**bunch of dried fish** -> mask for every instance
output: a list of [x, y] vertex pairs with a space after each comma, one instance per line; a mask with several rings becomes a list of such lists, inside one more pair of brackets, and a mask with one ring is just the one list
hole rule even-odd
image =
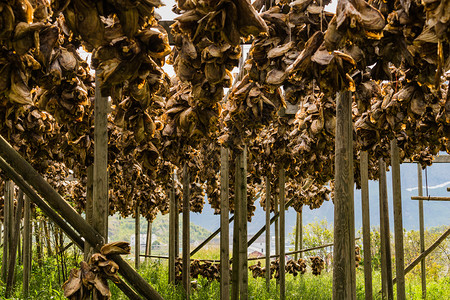
[[[175, 11], [181, 15], [175, 19], [172, 29], [175, 45], [170, 61], [173, 65], [178, 78], [184, 83], [189, 83], [187, 87], [183, 89], [187, 93], [186, 97], [187, 105], [184, 109], [176, 111], [190, 120], [191, 126], [198, 128], [197, 133], [207, 137], [210, 131], [214, 131], [214, 127], [220, 114], [220, 107], [218, 103], [223, 97], [223, 88], [230, 88], [232, 81], [231, 70], [238, 65], [241, 53], [240, 42], [242, 37], [247, 38], [251, 35], [256, 36], [262, 32], [267, 31], [267, 26], [247, 0], [225, 0], [217, 3], [208, 1], [198, 2], [179, 1]], [[181, 130], [183, 130], [192, 136], [194, 131], [181, 124], [174, 124], [173, 127], [181, 126]], [[173, 102], [178, 102], [175, 97]]]
[[317, 256], [312, 256], [314, 257], [310, 257], [311, 263], [311, 267], [313, 275], [320, 275], [322, 270], [324, 269], [325, 265], [324, 261], [321, 257]]
[[299, 273], [303, 275], [306, 271], [306, 267], [307, 267], [305, 259], [300, 258], [296, 261], [292, 259], [291, 259], [286, 262], [286, 273], [292, 274], [295, 278]]
[[69, 279], [63, 284], [64, 296], [70, 299], [76, 300], [79, 299], [86, 299], [92, 296], [102, 299], [111, 299], [111, 294], [107, 280], [119, 281], [119, 278], [117, 274], [119, 267], [115, 262], [107, 258], [108, 255], [117, 254], [130, 254], [130, 247], [128, 243], [124, 242], [115, 242], [104, 245], [101, 249], [101, 253], [96, 253], [91, 256], [88, 263], [82, 261], [80, 265], [80, 269], [72, 269], [69, 276]]
[[[198, 276], [202, 276], [210, 281], [217, 280], [215, 281], [220, 281], [220, 264], [208, 261], [192, 260], [190, 264], [190, 277], [198, 279]], [[182, 279], [182, 258], [177, 258], [175, 262], [175, 282], [180, 283]], [[231, 273], [231, 267], [230, 270]]]

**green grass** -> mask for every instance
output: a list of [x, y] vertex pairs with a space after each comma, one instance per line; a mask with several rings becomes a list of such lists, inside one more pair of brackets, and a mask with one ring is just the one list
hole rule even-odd
[[[286, 299], [298, 299], [319, 300], [332, 298], [332, 273], [330, 272], [317, 276], [312, 275], [309, 268], [307, 273], [296, 277], [286, 273]], [[30, 285], [30, 299], [64, 299], [61, 287], [63, 280], [55, 258], [46, 258], [40, 268], [34, 261]], [[165, 299], [170, 300], [184, 299], [182, 287], [169, 285], [168, 280], [167, 263], [163, 260], [154, 260], [148, 264], [144, 263], [139, 272]], [[275, 280], [271, 280], [270, 291], [267, 292], [264, 278], [253, 279], [249, 271], [249, 299], [262, 300], [279, 299], [279, 289]], [[211, 282], [201, 276], [197, 281], [197, 288], [192, 289], [191, 296], [192, 300], [220, 299], [220, 283], [215, 281]], [[440, 278], [428, 278], [427, 287], [427, 299], [450, 299], [450, 280], [447, 276]], [[421, 299], [421, 284], [419, 276], [410, 274], [406, 279], [406, 299]], [[356, 289], [357, 299], [364, 299], [364, 276], [362, 266], [357, 271], [357, 285]], [[16, 285], [13, 295], [13, 299], [22, 299], [22, 288], [21, 284], [22, 270], [19, 265], [16, 272]], [[378, 292], [381, 288], [379, 271], [373, 271], [373, 280], [374, 299], [380, 299]], [[110, 283], [112, 294], [112, 299], [128, 299], [114, 284]], [[0, 281], [0, 299], [4, 299], [5, 285]], [[68, 269], [76, 265], [74, 259], [68, 259]]]

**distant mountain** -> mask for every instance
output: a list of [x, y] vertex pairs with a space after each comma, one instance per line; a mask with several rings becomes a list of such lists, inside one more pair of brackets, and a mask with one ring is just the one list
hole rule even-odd
[[[417, 164], [405, 163], [400, 166], [401, 169], [403, 225], [405, 230], [418, 230], [419, 226], [418, 214], [418, 201], [411, 200], [410, 197], [418, 195], [417, 186]], [[428, 191], [430, 196], [450, 196], [446, 189], [450, 184], [450, 165], [446, 164], [435, 164], [427, 169], [426, 174], [423, 170], [423, 192], [426, 196], [426, 183], [428, 183]], [[424, 218], [426, 227], [434, 227], [444, 225], [450, 225], [450, 202], [428, 201], [424, 201]], [[191, 213], [191, 222], [204, 228], [210, 231], [216, 230], [220, 225], [220, 216], [214, 214], [208, 203], [205, 203], [204, 210], [201, 214], [195, 213]], [[306, 206], [303, 211], [303, 220], [304, 224], [312, 222], [316, 219], [327, 219], [331, 224], [334, 219], [334, 204], [330, 201], [326, 201], [319, 209], [311, 210]], [[379, 226], [379, 208], [378, 185], [378, 181], [370, 181], [369, 185], [370, 203], [370, 220], [372, 226]], [[255, 234], [265, 223], [265, 213], [259, 204], [259, 198], [255, 203], [257, 208], [253, 217], [252, 222], [248, 223], [248, 234]], [[355, 189], [355, 226], [357, 231], [362, 226], [361, 207], [361, 191]], [[390, 219], [390, 225], [392, 231], [393, 229], [393, 219], [392, 184], [391, 173], [389, 171], [387, 177]], [[286, 228], [289, 234], [295, 225], [296, 218], [296, 214], [292, 207], [287, 211], [286, 218]]]

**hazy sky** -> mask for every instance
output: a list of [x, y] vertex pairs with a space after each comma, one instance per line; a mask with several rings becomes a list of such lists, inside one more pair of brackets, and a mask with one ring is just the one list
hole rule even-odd
[[[175, 0], [163, 0], [164, 6], [156, 10], [161, 16], [163, 20], [169, 20], [174, 18], [178, 15], [172, 12], [172, 7], [176, 4]], [[332, 1], [329, 5], [325, 7], [325, 10], [334, 13], [336, 9], [337, 0], [332, 0]]]

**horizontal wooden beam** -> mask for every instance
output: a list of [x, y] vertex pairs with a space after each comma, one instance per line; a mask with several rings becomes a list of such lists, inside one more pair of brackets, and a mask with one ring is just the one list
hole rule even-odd
[[[450, 234], [450, 226], [432, 245], [423, 252], [412, 262], [405, 268], [405, 275], [411, 271], [415, 266], [419, 264], [422, 259], [423, 259], [442, 243]], [[393, 280], [394, 285], [397, 281], [395, 277]]]
[[411, 200], [419, 200], [436, 201], [450, 201], [450, 197], [446, 197], [428, 196], [413, 196], [412, 195]]

